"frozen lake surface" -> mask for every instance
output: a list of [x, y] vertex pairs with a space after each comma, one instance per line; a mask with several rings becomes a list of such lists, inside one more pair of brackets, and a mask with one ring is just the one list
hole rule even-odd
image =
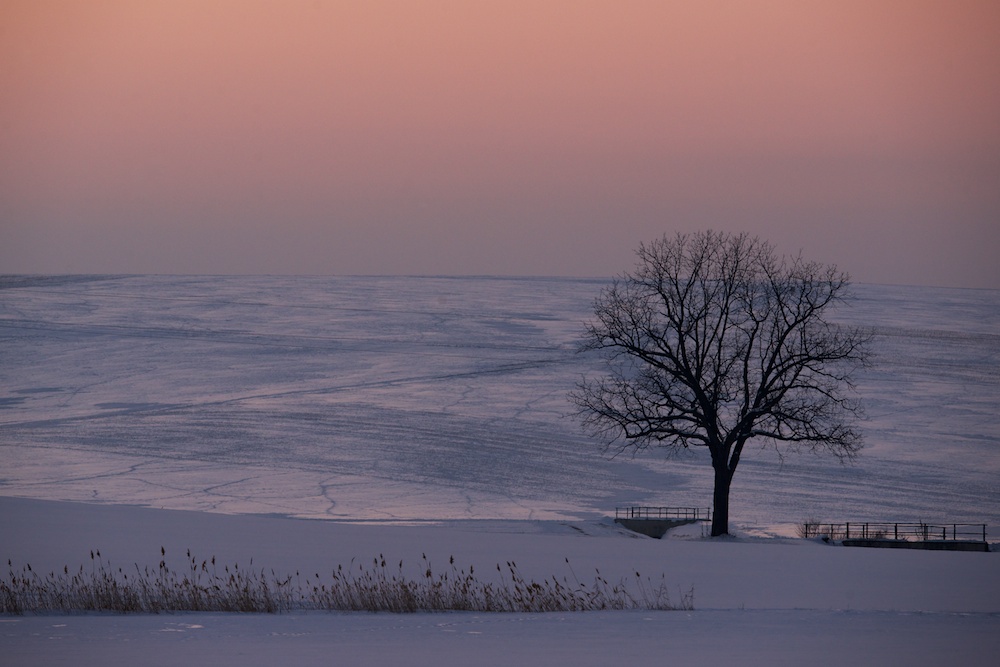
[[[575, 352], [581, 328], [604, 281], [576, 279], [126, 276], [122, 277], [9, 277], [0, 279], [0, 495], [229, 513], [394, 522], [451, 519], [535, 519], [588, 520], [614, 513], [616, 504], [710, 506], [711, 476], [704, 451], [668, 461], [656, 453], [610, 460], [582, 433], [565, 396], [582, 374], [596, 370], [595, 358]], [[876, 365], [858, 379], [868, 415], [865, 451], [854, 466], [806, 453], [779, 459], [772, 450], [747, 451], [734, 480], [732, 522], [746, 532], [791, 534], [802, 520], [972, 522], [1000, 527], [1000, 291], [859, 285], [856, 304], [835, 314], [838, 320], [876, 328]]]

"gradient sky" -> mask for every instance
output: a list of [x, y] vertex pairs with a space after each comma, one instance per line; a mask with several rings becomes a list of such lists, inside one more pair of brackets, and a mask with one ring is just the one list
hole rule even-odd
[[633, 267], [636, 244], [669, 233], [709, 228], [756, 233], [784, 251], [835, 264], [861, 282], [1000, 288], [1000, 3], [995, 0], [677, 1], [494, 1], [2, 0], [0, 4], [0, 273], [170, 273], [612, 275]]

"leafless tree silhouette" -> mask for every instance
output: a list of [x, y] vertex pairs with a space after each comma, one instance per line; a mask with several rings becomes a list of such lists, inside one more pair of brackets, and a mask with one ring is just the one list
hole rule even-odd
[[869, 362], [869, 331], [840, 326], [826, 319], [833, 306], [847, 298], [848, 277], [834, 267], [778, 255], [771, 244], [745, 234], [708, 232], [664, 238], [639, 246], [637, 268], [615, 280], [595, 301], [595, 320], [587, 325], [583, 349], [603, 351], [608, 373], [583, 380], [569, 398], [579, 407], [584, 426], [614, 453], [664, 447], [668, 454], [692, 447], [707, 447], [714, 471], [712, 536], [728, 534], [730, 485], [747, 442], [754, 438], [775, 446], [780, 454], [805, 448], [826, 450], [842, 460], [853, 459], [863, 444], [857, 425], [862, 409], [853, 395], [852, 373]]

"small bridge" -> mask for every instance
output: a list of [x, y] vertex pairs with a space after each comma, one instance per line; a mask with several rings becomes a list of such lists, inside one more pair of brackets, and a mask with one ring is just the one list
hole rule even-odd
[[661, 507], [631, 506], [622, 508], [616, 508], [615, 517], [615, 522], [632, 531], [659, 539], [670, 529], [682, 525], [711, 520], [711, 510], [703, 508], [679, 507]]
[[989, 551], [989, 545], [986, 538], [986, 524], [877, 523], [862, 522], [838, 524], [812, 524], [811, 528], [817, 536], [832, 540], [839, 540], [845, 546], [962, 551]]

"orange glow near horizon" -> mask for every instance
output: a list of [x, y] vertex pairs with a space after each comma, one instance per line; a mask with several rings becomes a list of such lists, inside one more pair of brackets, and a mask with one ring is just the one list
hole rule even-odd
[[1000, 213], [1000, 6], [992, 2], [516, 2], [104, 1], [7, 3], [0, 12], [0, 213], [0, 272], [98, 272], [477, 273], [603, 275], [627, 268], [635, 244], [665, 232], [706, 227], [750, 230], [789, 250], [839, 264], [863, 280], [999, 287]]

